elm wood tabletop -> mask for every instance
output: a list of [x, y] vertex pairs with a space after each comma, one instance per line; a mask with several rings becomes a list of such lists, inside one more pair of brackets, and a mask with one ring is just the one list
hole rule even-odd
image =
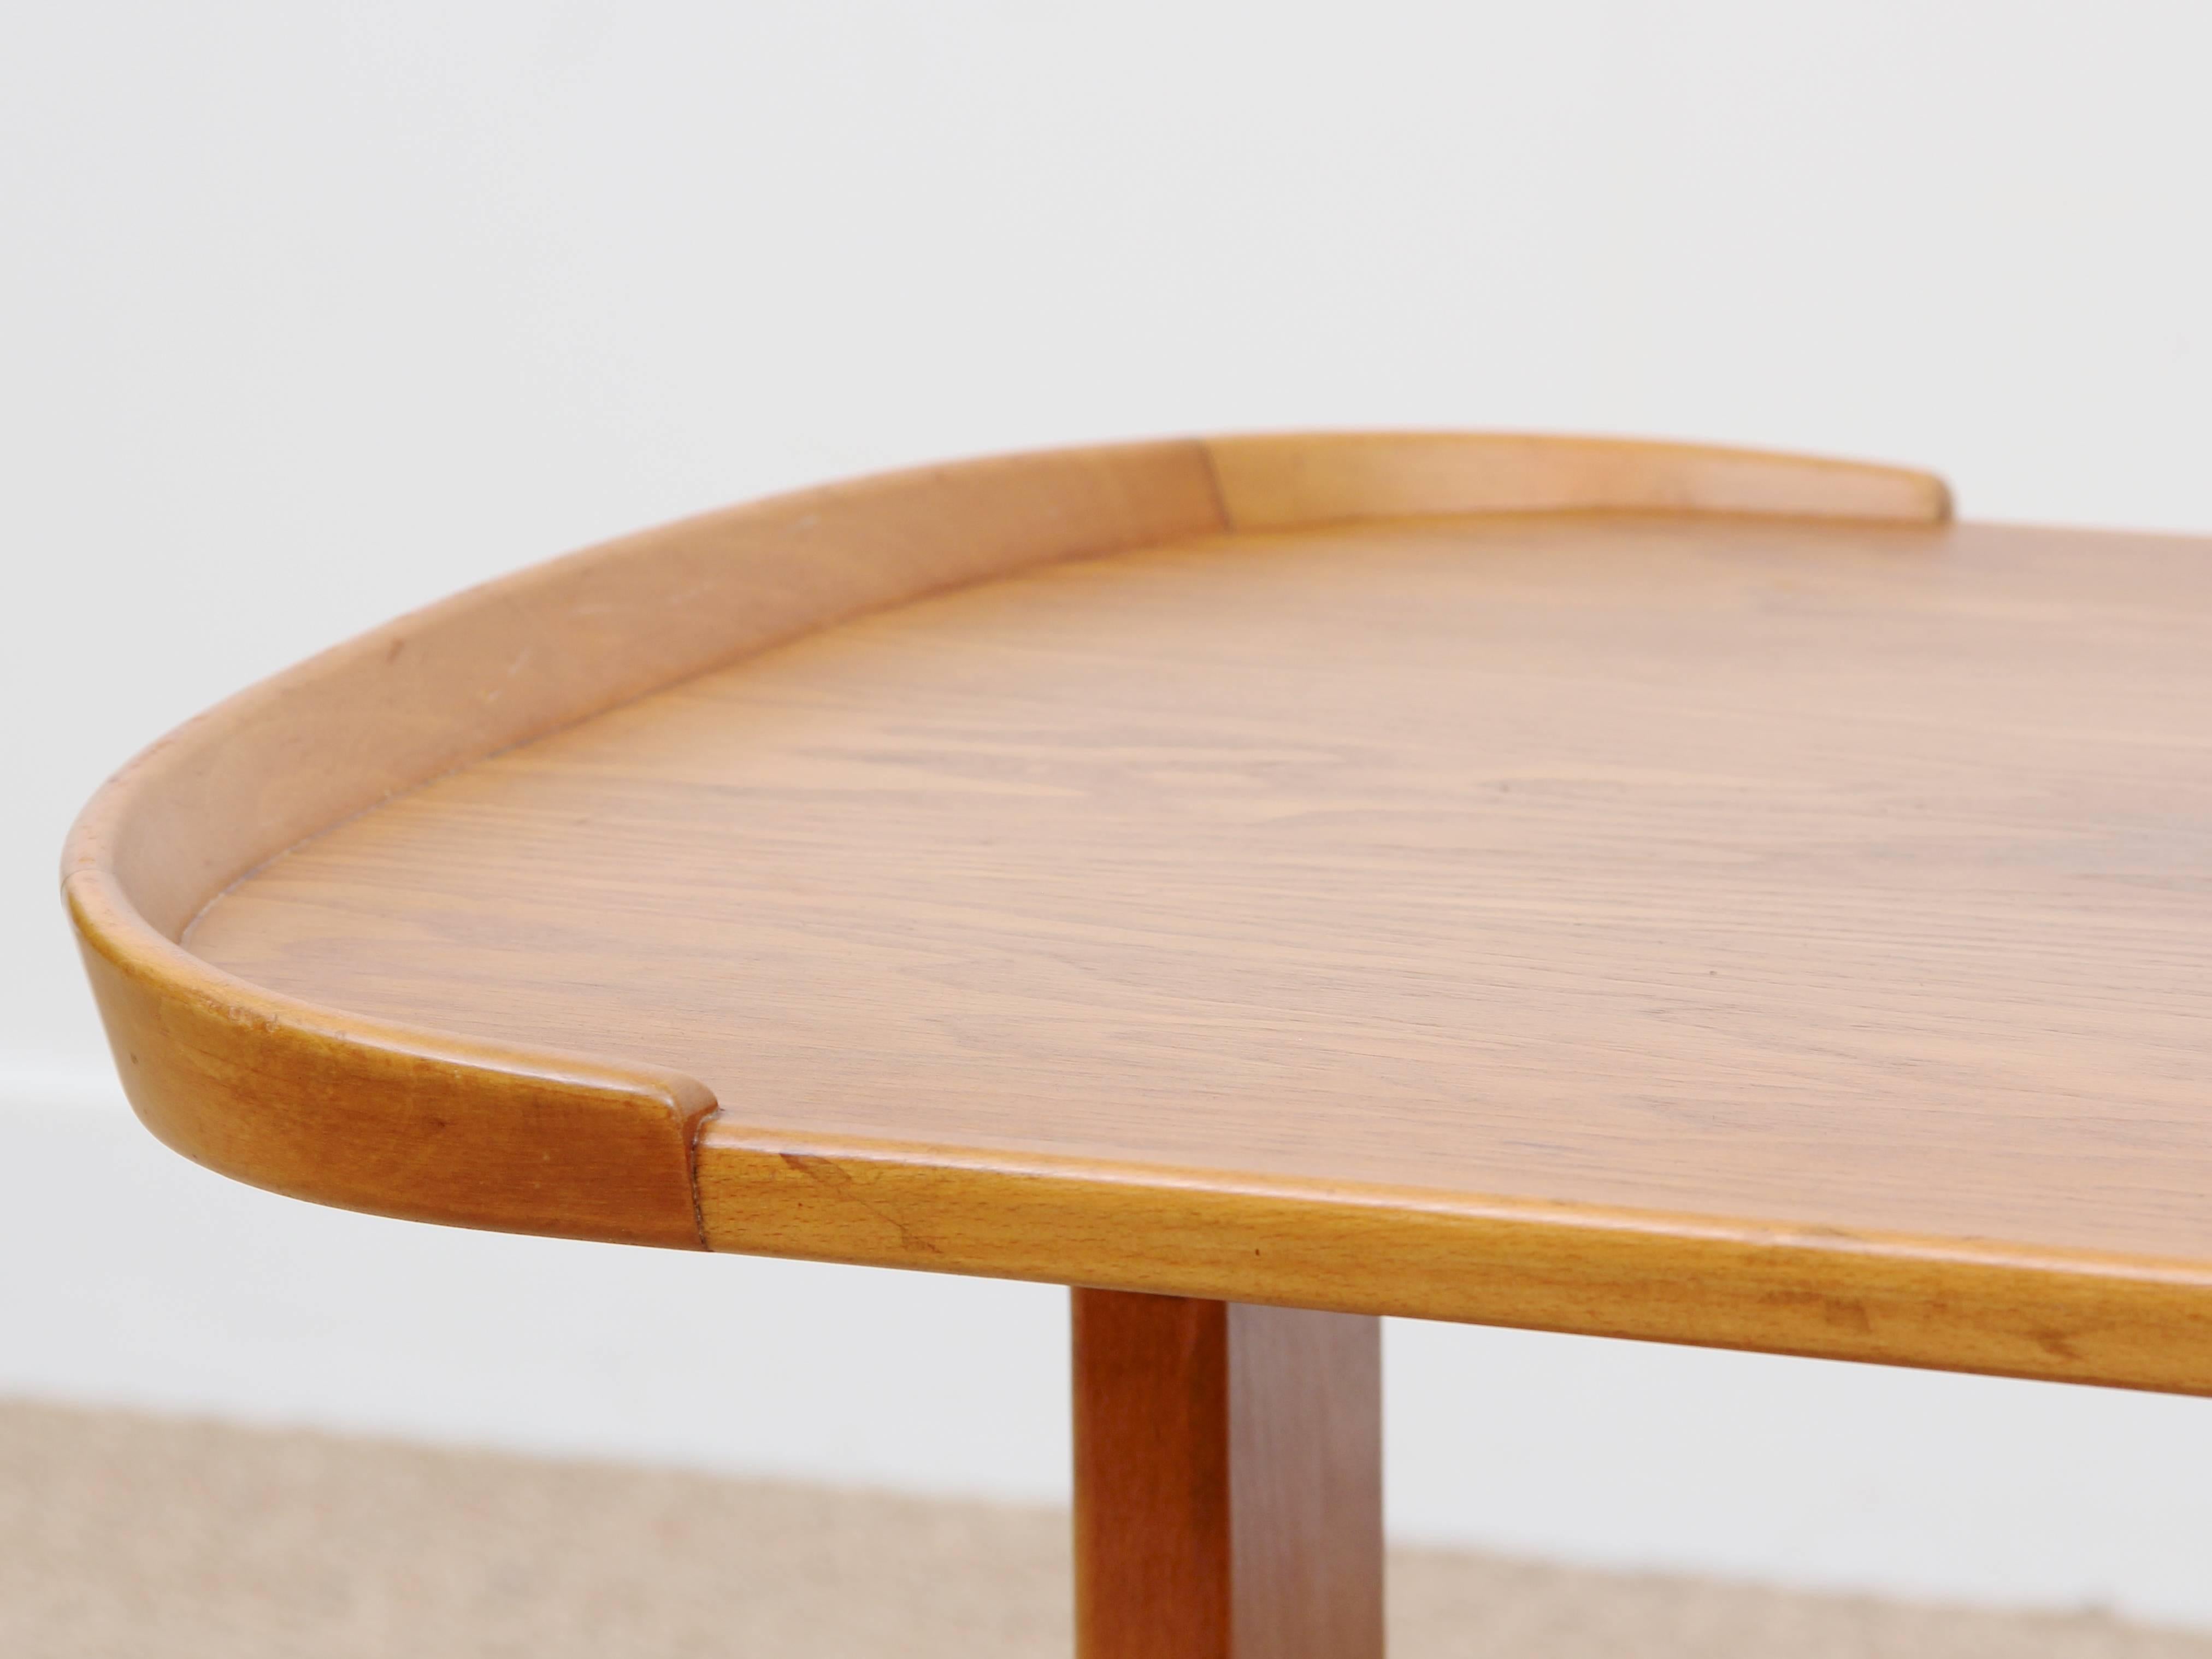
[[[1347, 1657], [1377, 1649], [1371, 1316], [1413, 1316], [2212, 1394], [2212, 542], [1953, 523], [1942, 483], [1914, 471], [1682, 446], [1468, 434], [1185, 440], [926, 468], [731, 509], [536, 567], [399, 621], [239, 696], [148, 751], [97, 796], [71, 836], [64, 884], [127, 1090], [155, 1133], [204, 1164], [282, 1192], [392, 1215], [522, 1231], [1044, 1279], [1079, 1292], [1078, 1425], [1084, 1652]], [[1285, 1612], [1316, 1582], [1341, 1618]]]

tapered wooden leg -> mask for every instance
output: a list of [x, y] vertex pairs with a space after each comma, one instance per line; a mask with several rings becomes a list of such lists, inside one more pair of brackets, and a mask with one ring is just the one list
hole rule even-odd
[[1382, 1659], [1382, 1570], [1379, 1322], [1372, 1318], [1158, 1296], [1079, 1290], [1073, 1292], [1076, 1595], [1079, 1659]]

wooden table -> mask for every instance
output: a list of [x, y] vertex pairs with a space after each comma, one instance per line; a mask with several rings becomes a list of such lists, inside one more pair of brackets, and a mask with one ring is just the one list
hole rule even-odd
[[154, 1132], [203, 1164], [284, 1193], [390, 1215], [525, 1232], [1050, 1280], [1075, 1291], [1079, 1649], [1089, 1659], [1353, 1659], [1381, 1650], [1378, 1315], [1405, 1315], [2197, 1393], [2212, 1379], [2212, 543], [1952, 522], [1939, 481], [1889, 469], [1680, 446], [1425, 434], [1194, 440], [1000, 459], [878, 477], [731, 509], [554, 561], [408, 617], [237, 696], [143, 755], [90, 805], [67, 851], [67, 894], [126, 1088]]

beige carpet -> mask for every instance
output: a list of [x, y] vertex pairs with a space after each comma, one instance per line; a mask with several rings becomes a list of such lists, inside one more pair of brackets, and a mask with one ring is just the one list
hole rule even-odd
[[[1056, 1512], [870, 1496], [623, 1468], [563, 1463], [16, 1404], [0, 1406], [0, 1655], [25, 1659], [657, 1659], [771, 1656], [777, 1659], [1030, 1659], [1068, 1652], [1065, 1516]], [[2212, 1659], [2212, 1637], [2153, 1631], [2095, 1616], [2028, 1618], [1564, 1569], [1466, 1554], [1405, 1551], [1392, 1558], [1393, 1659]]]

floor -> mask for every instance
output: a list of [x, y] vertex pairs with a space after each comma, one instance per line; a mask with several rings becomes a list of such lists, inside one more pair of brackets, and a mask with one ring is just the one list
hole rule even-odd
[[[47, 1659], [585, 1659], [898, 1655], [903, 1659], [1038, 1659], [1067, 1653], [1068, 1590], [1064, 1514], [264, 1431], [25, 1403], [0, 1403], [0, 1654]], [[1457, 1553], [1404, 1550], [1390, 1561], [1393, 1659], [2212, 1659], [2212, 1635], [2149, 1630], [2098, 1614], [2025, 1616], [1579, 1570]]]

